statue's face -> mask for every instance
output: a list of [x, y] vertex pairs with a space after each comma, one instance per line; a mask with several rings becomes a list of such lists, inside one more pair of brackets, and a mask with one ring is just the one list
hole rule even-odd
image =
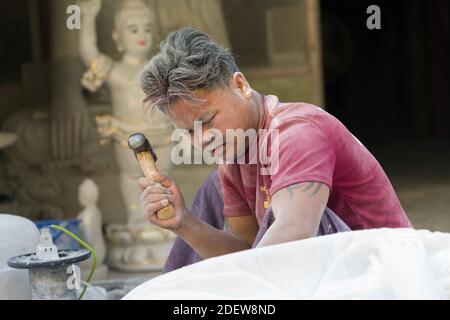
[[146, 56], [149, 52], [152, 46], [153, 39], [152, 32], [152, 21], [150, 17], [144, 16], [135, 16], [128, 18], [121, 28], [118, 32], [118, 40], [120, 44], [123, 48], [125, 52], [131, 54], [139, 56]]

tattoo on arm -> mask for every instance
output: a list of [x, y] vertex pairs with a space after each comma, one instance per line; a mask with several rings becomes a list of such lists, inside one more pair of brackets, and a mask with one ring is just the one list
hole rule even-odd
[[316, 188], [312, 194], [309, 196], [311, 197], [315, 196], [320, 190], [322, 186], [322, 183], [317, 183], [317, 187]]
[[300, 188], [302, 186], [296, 185], [291, 185], [293, 186], [289, 186], [286, 188], [289, 194], [290, 200], [292, 200], [293, 195], [293, 191]]
[[[293, 195], [293, 191], [298, 189], [302, 188], [300, 192], [305, 193], [309, 191], [309, 196], [310, 198], [317, 194], [320, 190], [322, 186], [322, 183], [316, 182], [309, 182], [307, 185], [303, 184], [299, 184], [290, 186], [286, 188], [289, 194], [290, 200], [292, 200]], [[315, 188], [313, 192], [310, 192], [313, 190], [311, 190], [315, 185]]]

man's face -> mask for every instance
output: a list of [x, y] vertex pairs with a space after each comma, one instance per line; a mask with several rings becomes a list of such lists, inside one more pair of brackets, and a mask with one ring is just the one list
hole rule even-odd
[[[177, 129], [186, 129], [193, 145], [204, 150], [208, 145], [211, 152], [212, 156], [225, 155], [221, 158], [226, 161], [231, 161], [244, 154], [248, 145], [238, 144], [236, 139], [231, 135], [226, 134], [227, 129], [241, 129], [245, 131], [249, 129], [257, 129], [257, 120], [255, 123], [255, 111], [251, 106], [250, 99], [244, 95], [242, 89], [237, 87], [232, 82], [230, 87], [216, 89], [208, 91], [195, 91], [194, 97], [205, 101], [199, 104], [194, 104], [184, 100], [180, 100], [170, 105], [168, 113], [171, 120]], [[201, 121], [201, 125], [202, 131], [198, 130], [200, 126], [194, 131], [194, 121]], [[217, 139], [217, 135], [222, 135], [222, 139]]]

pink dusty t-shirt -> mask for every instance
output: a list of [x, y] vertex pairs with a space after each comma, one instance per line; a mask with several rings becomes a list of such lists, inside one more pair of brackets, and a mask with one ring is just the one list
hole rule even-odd
[[328, 205], [352, 230], [387, 227], [394, 228], [411, 227], [411, 223], [405, 213], [388, 178], [376, 159], [348, 130], [340, 121], [319, 107], [304, 103], [279, 103], [276, 96], [265, 96], [264, 101], [266, 134], [262, 133], [258, 139], [258, 151], [265, 150], [261, 153], [269, 156], [253, 164], [224, 164], [219, 166], [224, 198], [224, 216], [235, 216], [256, 215], [259, 225], [262, 221], [266, 209], [270, 204], [271, 197], [278, 191], [291, 185], [306, 182], [320, 182], [328, 185], [331, 190]]

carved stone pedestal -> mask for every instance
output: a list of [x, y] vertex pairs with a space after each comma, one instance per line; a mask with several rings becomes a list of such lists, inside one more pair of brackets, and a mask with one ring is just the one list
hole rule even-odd
[[160, 271], [164, 266], [173, 243], [175, 236], [171, 231], [164, 230], [146, 223], [138, 225], [116, 224], [111, 224], [106, 227], [106, 237], [108, 246], [107, 263], [109, 267], [120, 271], [133, 272], [139, 272]]

